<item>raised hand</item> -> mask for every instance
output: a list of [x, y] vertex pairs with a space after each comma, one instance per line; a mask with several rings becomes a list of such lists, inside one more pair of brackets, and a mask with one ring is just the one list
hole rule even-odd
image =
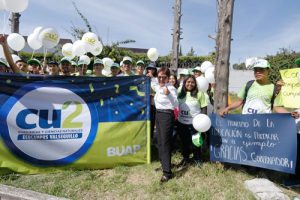
[[170, 93], [169, 89], [168, 91], [167, 82], [164, 89], [163, 88], [163, 92], [165, 95], [169, 95]]

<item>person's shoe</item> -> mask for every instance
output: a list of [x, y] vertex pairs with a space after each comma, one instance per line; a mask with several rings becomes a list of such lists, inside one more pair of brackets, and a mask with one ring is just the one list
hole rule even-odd
[[169, 181], [170, 177], [163, 176], [160, 181], [161, 184], [162, 182], [162, 184], [168, 181]]
[[157, 171], [162, 171], [163, 170], [161, 165], [160, 167], [155, 169], [154, 171], [159, 172]]
[[200, 169], [201, 169], [201, 164], [202, 164], [200, 160], [195, 160], [194, 163], [195, 161], [194, 166], [196, 167]]
[[300, 187], [300, 181], [298, 180], [288, 179], [284, 181], [280, 184], [280, 185], [284, 187], [289, 188], [289, 189], [293, 187]]
[[189, 164], [189, 160], [185, 159], [184, 159], [175, 167], [179, 168], [185, 166], [187, 166]]

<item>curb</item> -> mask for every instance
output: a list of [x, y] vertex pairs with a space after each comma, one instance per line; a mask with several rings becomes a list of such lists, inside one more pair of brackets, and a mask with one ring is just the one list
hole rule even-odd
[[0, 200], [68, 200], [65, 198], [57, 197], [28, 190], [17, 188], [0, 184]]

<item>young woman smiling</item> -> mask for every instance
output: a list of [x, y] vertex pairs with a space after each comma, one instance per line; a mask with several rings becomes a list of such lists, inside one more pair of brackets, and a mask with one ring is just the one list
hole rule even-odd
[[207, 109], [208, 103], [205, 96], [203, 92], [199, 91], [196, 84], [196, 78], [192, 75], [186, 75], [183, 84], [181, 91], [178, 92], [179, 111], [178, 122], [177, 126], [178, 132], [182, 142], [182, 153], [183, 159], [178, 165], [178, 167], [185, 166], [190, 162], [189, 158], [190, 150], [190, 145], [192, 145], [193, 152], [195, 164], [198, 168], [201, 168], [200, 155], [201, 157], [201, 148], [196, 146], [192, 142], [192, 136], [198, 132], [198, 131], [194, 129], [193, 124], [193, 118], [197, 115], [201, 113], [203, 114], [207, 114]]

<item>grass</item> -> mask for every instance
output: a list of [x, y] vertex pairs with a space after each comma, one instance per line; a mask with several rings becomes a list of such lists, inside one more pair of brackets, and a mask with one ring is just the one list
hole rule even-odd
[[[228, 199], [232, 200], [247, 199], [253, 200], [256, 198], [249, 191], [244, 188], [244, 181], [259, 178], [257, 173], [251, 166], [249, 172], [244, 172], [239, 165], [225, 163], [221, 164], [209, 161], [209, 152], [205, 145], [202, 148], [202, 156], [203, 162], [202, 169], [195, 168], [192, 164], [183, 168], [176, 168], [175, 165], [179, 163], [182, 158], [179, 148], [180, 144], [178, 140], [177, 151], [172, 154], [172, 159], [174, 178], [168, 182], [162, 185], [159, 182], [163, 172], [155, 172], [154, 169], [160, 166], [158, 159], [158, 154], [156, 146], [152, 144], [152, 162], [148, 165], [140, 165], [131, 167], [127, 166], [118, 166], [112, 169], [75, 171], [71, 170], [55, 174], [28, 175], [14, 174], [4, 175], [0, 176], [0, 183], [3, 184], [56, 196], [74, 199], [221, 199], [219, 200]], [[288, 190], [280, 187], [278, 183], [287, 178], [287, 174], [267, 169], [266, 173], [272, 182], [291, 198], [295, 195], [300, 197], [300, 189]], [[237, 97], [232, 95], [232, 102]]]

